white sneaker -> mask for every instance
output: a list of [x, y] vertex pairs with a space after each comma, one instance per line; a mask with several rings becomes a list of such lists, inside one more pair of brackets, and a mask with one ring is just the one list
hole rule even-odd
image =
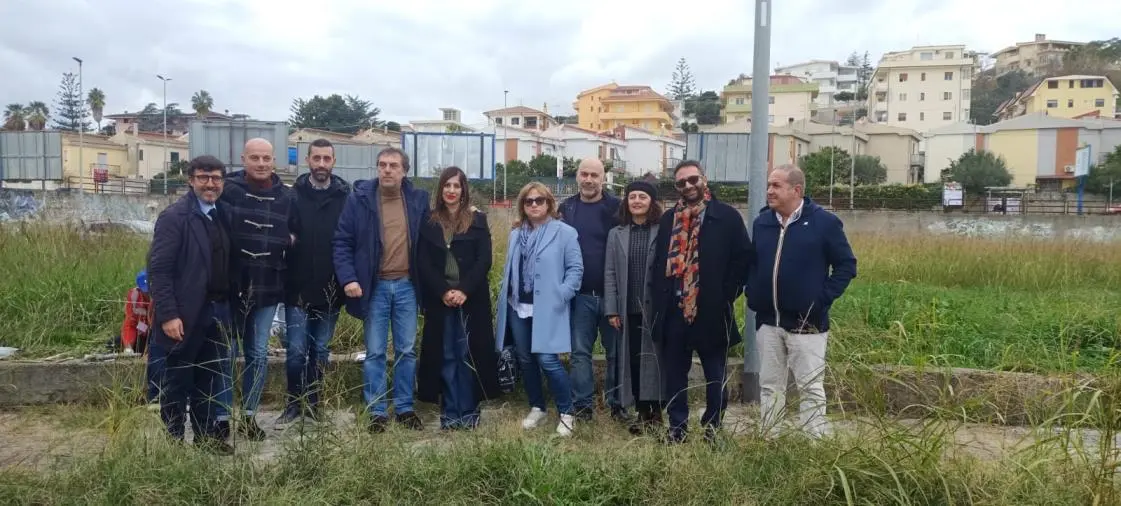
[[538, 426], [546, 417], [546, 412], [537, 407], [533, 407], [527, 416], [523, 419], [522, 423], [523, 429], [532, 429]]
[[555, 431], [560, 435], [566, 437], [571, 435], [573, 431], [575, 423], [575, 416], [571, 414], [562, 414], [560, 417], [560, 421]]

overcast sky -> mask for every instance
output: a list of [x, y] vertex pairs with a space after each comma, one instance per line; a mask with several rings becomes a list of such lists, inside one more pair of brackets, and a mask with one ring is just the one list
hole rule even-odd
[[[203, 88], [211, 93], [217, 112], [246, 113], [257, 119], [286, 121], [293, 98], [336, 93], [357, 95], [381, 108], [383, 119], [399, 121], [438, 119], [440, 106], [460, 108], [466, 123], [482, 122], [481, 111], [502, 107], [503, 90], [509, 90], [509, 104], [541, 107], [547, 103], [551, 114], [568, 114], [578, 91], [614, 80], [621, 84], [647, 84], [664, 93], [678, 57], [686, 57], [700, 89], [716, 89], [738, 74], [751, 72], [753, 11], [752, 0], [471, 0], [312, 0], [0, 0], [0, 105], [41, 100], [53, 107], [62, 72], [78, 70], [72, 56], [84, 59], [84, 88], [100, 87], [107, 95], [106, 114], [139, 110], [148, 102], [162, 103], [161, 74], [170, 77], [167, 100], [189, 110], [190, 95]], [[966, 44], [969, 49], [990, 52], [1045, 32], [1050, 39], [1084, 41], [1121, 36], [1121, 1], [1076, 0], [1070, 4], [1094, 4], [1093, 9], [1033, 9], [1021, 0], [780, 0], [773, 14], [771, 67], [812, 59], [844, 59], [851, 51], [869, 51], [874, 63], [883, 52], [927, 44]]]

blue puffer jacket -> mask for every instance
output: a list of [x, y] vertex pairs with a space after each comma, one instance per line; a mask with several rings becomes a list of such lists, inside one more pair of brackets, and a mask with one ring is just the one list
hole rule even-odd
[[[381, 221], [378, 200], [378, 180], [357, 180], [342, 210], [332, 243], [335, 272], [340, 285], [344, 287], [351, 282], [358, 282], [363, 294], [359, 299], [347, 297], [346, 302], [347, 312], [356, 318], [364, 319], [369, 309], [369, 302], [377, 281], [377, 270], [381, 263], [382, 246], [381, 233]], [[416, 246], [421, 225], [429, 220], [429, 195], [426, 190], [414, 188], [407, 178], [401, 181], [402, 194], [405, 201], [409, 235], [409, 270], [418, 303], [422, 300], [416, 257]]]
[[754, 221], [752, 237], [757, 257], [749, 271], [746, 287], [749, 308], [757, 313], [756, 326], [765, 324], [778, 326], [787, 330], [812, 333], [829, 331], [829, 310], [834, 301], [839, 298], [857, 273], [856, 259], [844, 233], [841, 219], [805, 197], [800, 218], [783, 230], [774, 211], [765, 206]]

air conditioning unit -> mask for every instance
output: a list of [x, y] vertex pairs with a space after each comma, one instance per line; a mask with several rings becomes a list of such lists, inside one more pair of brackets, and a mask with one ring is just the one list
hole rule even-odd
[[1072, 165], [1065, 165], [1064, 168], [1064, 173], [1066, 173], [1070, 174], [1074, 173], [1074, 166]]

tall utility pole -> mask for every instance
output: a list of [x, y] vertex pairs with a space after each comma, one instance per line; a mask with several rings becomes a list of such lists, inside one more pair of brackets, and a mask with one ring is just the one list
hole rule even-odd
[[[507, 166], [509, 161], [506, 155], [506, 131], [507, 126], [504, 119], [503, 126], [502, 147], [503, 169], [503, 197], [505, 201], [507, 198]], [[509, 90], [504, 90], [504, 112], [507, 107], [507, 99]]]
[[[753, 64], [751, 130], [749, 141], [749, 161], [747, 225], [749, 233], [759, 210], [765, 203], [767, 150], [769, 134], [769, 65], [771, 30], [771, 0], [755, 0], [754, 51]], [[756, 314], [745, 306], [744, 360], [741, 382], [743, 401], [747, 403], [758, 403], [760, 399], [760, 362], [755, 340]]]
[[83, 157], [84, 151], [84, 106], [85, 108], [82, 86], [82, 68], [83, 60], [77, 57], [71, 58], [78, 63], [79, 85], [79, 104], [81, 105], [83, 114], [79, 119], [78, 125], [79, 135], [79, 153], [78, 158], [79, 192], [84, 194], [84, 185], [83, 181], [85, 170]]
[[164, 190], [164, 195], [168, 195], [168, 190], [169, 164], [170, 166], [167, 132], [167, 107], [166, 94], [167, 82], [172, 80], [161, 75], [156, 75], [163, 83], [163, 146], [164, 148], [163, 161], [165, 168], [163, 172]]

